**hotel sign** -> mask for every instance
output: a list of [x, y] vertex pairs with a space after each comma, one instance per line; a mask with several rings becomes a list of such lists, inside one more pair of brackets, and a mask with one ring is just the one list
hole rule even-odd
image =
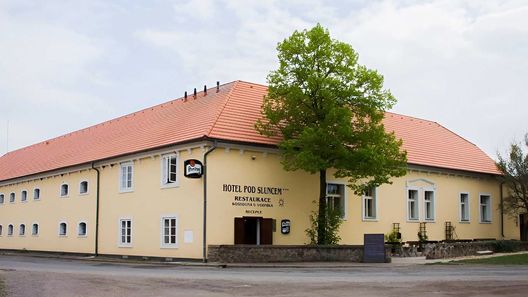
[[[248, 185], [232, 184], [222, 184], [222, 192], [234, 193], [232, 204], [232, 206], [251, 208], [272, 208], [277, 205], [283, 208], [284, 204], [284, 200], [282, 196], [284, 192], [288, 191], [288, 189], [276, 187]], [[250, 211], [246, 211], [247, 213], [256, 214], [262, 213], [260, 210], [254, 210]]]
[[202, 163], [198, 160], [194, 159], [191, 159], [184, 161], [184, 176], [188, 178], [200, 178], [203, 174], [203, 167]]

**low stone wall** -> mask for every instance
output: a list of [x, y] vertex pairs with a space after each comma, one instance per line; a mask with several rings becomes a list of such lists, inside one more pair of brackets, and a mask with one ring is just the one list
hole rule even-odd
[[[357, 245], [320, 246], [300, 245], [210, 245], [208, 251], [208, 259], [210, 262], [231, 263], [253, 263], [276, 262], [330, 262], [334, 261], [347, 262], [362, 262], [363, 258], [363, 245]], [[390, 246], [386, 246], [386, 253], [388, 261], [390, 261]]]
[[495, 252], [505, 252], [528, 251], [528, 242], [513, 241], [507, 240], [500, 240], [498, 241], [486, 241], [464, 242], [444, 242], [424, 245], [424, 249], [422, 253], [428, 259], [438, 259], [459, 257], [476, 255], [478, 251], [483, 251], [487, 250]]

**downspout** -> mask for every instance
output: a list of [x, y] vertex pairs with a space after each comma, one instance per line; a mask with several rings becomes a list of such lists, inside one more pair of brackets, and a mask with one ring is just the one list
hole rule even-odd
[[99, 240], [98, 236], [99, 232], [99, 211], [100, 191], [100, 171], [96, 168], [94, 166], [94, 162], [91, 163], [91, 168], [95, 170], [97, 172], [96, 193], [96, 209], [95, 230], [95, 254], [96, 258], [99, 254], [98, 248]]
[[203, 187], [203, 262], [206, 263], [207, 261], [207, 205], [207, 156], [217, 148], [217, 141], [215, 140], [212, 147], [204, 154], [203, 173], [204, 178]]
[[501, 227], [501, 239], [504, 239], [504, 207], [503, 202], [504, 204], [503, 197], [503, 186], [505, 182], [503, 180], [500, 184], [499, 188], [500, 192], [500, 201]]

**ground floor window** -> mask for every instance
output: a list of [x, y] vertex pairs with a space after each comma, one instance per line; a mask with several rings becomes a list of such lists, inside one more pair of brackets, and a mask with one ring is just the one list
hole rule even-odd
[[434, 220], [435, 218], [435, 202], [434, 191], [430, 191], [426, 190], [424, 192], [424, 212], [425, 220]]
[[66, 236], [67, 234], [67, 224], [65, 222], [61, 222], [59, 225], [59, 236]]
[[460, 221], [463, 222], [469, 222], [470, 218], [469, 198], [469, 194], [467, 193], [461, 193], [460, 196]]
[[14, 228], [12, 224], [9, 224], [8, 227], [8, 236], [12, 236], [14, 231]]
[[177, 219], [174, 215], [169, 217], [162, 217], [161, 223], [162, 225], [162, 247], [177, 247]]
[[491, 196], [489, 195], [480, 195], [479, 199], [480, 201], [480, 222], [483, 223], [487, 223], [491, 222]]
[[132, 220], [130, 219], [120, 219], [119, 228], [120, 232], [119, 233], [119, 245], [122, 246], [130, 246], [132, 243], [132, 232], [131, 234], [132, 228]]
[[327, 186], [326, 197], [327, 207], [329, 211], [337, 210], [341, 214], [341, 218], [345, 216], [345, 205], [344, 184], [338, 184], [328, 183]]
[[19, 234], [20, 236], [24, 236], [25, 234], [25, 224], [20, 224], [19, 229]]
[[408, 220], [419, 220], [418, 190], [415, 190], [412, 189], [408, 190]]
[[35, 236], [39, 234], [39, 225], [36, 223], [35, 222], [32, 226], [32, 235]]
[[78, 236], [86, 236], [87, 234], [87, 226], [85, 222], [80, 222], [78, 225]]
[[363, 195], [363, 219], [377, 219], [377, 195], [376, 188], [373, 187], [366, 190], [365, 191]]

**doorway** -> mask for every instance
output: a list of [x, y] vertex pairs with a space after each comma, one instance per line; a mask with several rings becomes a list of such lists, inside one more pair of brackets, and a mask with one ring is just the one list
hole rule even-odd
[[528, 213], [524, 213], [519, 215], [520, 236], [520, 240], [523, 241], [527, 241], [528, 239]]
[[272, 234], [273, 220], [269, 218], [255, 217], [243, 217], [234, 219], [234, 224], [235, 244], [262, 245], [272, 244]]

